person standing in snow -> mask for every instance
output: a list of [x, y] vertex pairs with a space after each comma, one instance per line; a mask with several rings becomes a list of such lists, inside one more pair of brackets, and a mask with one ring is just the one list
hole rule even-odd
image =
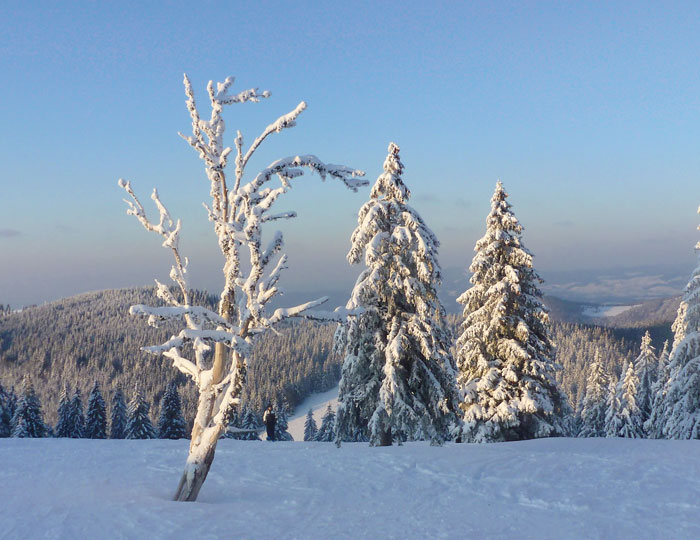
[[276, 416], [272, 409], [272, 405], [269, 404], [263, 416], [263, 423], [265, 424], [267, 433], [267, 440], [274, 442], [275, 438]]

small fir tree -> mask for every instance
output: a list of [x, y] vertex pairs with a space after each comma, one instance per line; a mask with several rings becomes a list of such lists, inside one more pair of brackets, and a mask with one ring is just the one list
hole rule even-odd
[[46, 426], [43, 420], [43, 415], [40, 402], [29, 379], [25, 378], [21, 395], [17, 403], [12, 421], [13, 428], [11, 436], [21, 438], [38, 438], [45, 437], [47, 432]]
[[85, 425], [85, 437], [93, 439], [106, 439], [106, 405], [100, 390], [99, 384], [96, 380], [89, 395]]
[[644, 434], [642, 422], [641, 412], [637, 404], [637, 390], [639, 383], [634, 364], [630, 363], [627, 368], [623, 373], [624, 376], [621, 381], [620, 394], [620, 410], [619, 415], [621, 420], [621, 424], [618, 432], [618, 436], [628, 438], [643, 438]]
[[315, 420], [313, 416], [313, 411], [310, 407], [306, 416], [304, 428], [304, 441], [311, 441], [315, 440], [315, 437], [318, 430]]
[[12, 413], [10, 403], [10, 396], [0, 384], [0, 438], [5, 438], [10, 437], [11, 433]]
[[650, 438], [659, 438], [663, 437], [663, 424], [660, 420], [663, 416], [663, 410], [666, 386], [669, 378], [669, 367], [668, 363], [669, 359], [668, 340], [666, 340], [662, 351], [659, 356], [657, 369], [658, 377], [652, 387], [652, 405], [650, 415], [644, 424], [645, 434]]
[[583, 400], [580, 418], [580, 425], [578, 437], [605, 437], [606, 433], [605, 426], [606, 408], [606, 401], [610, 379], [608, 374], [601, 360], [600, 351], [596, 349], [593, 363], [591, 364], [589, 376], [587, 380], [585, 396]]
[[241, 435], [241, 440], [250, 440], [252, 441], [261, 440], [257, 431], [261, 429], [261, 423], [252, 409], [245, 407], [241, 428], [245, 430], [250, 430], [249, 432]]
[[126, 438], [127, 410], [124, 395], [121, 389], [118, 387], [115, 392], [112, 401], [111, 412], [110, 435], [110, 439], [122, 439]]
[[167, 388], [162, 398], [161, 403], [160, 415], [158, 422], [158, 437], [162, 439], [182, 439], [187, 437], [185, 420], [181, 408], [181, 402], [175, 383], [170, 383]]
[[155, 432], [148, 413], [148, 406], [140, 390], [141, 389], [137, 389], [127, 409], [127, 420], [125, 434], [125, 439], [151, 439], [155, 438]]
[[85, 417], [83, 411], [83, 405], [80, 391], [77, 387], [70, 401], [68, 426], [69, 432], [68, 436], [71, 438], [83, 438], [85, 430]]
[[442, 279], [437, 257], [438, 241], [417, 212], [407, 204], [411, 193], [402, 180], [403, 166], [399, 157], [399, 147], [391, 142], [382, 172], [373, 187], [370, 200], [361, 207], [358, 216], [358, 226], [352, 234], [352, 246], [347, 258], [352, 265], [364, 259], [366, 267], [359, 276], [347, 306], [351, 309], [361, 308], [363, 313], [354, 317], [337, 333], [336, 348], [344, 356], [337, 414], [337, 440], [369, 440], [372, 445], [391, 445], [392, 439], [405, 440], [429, 439], [439, 443], [448, 437], [456, 421], [455, 411], [457, 404], [454, 363], [449, 350], [451, 338], [445, 319], [445, 312], [435, 291]]
[[335, 436], [335, 429], [336, 415], [329, 402], [325, 413], [322, 418], [321, 427], [318, 429], [315, 440], [321, 442], [330, 442], [334, 440]]
[[647, 330], [641, 341], [640, 354], [635, 361], [634, 366], [635, 372], [639, 382], [636, 392], [636, 403], [639, 410], [640, 418], [643, 425], [650, 417], [654, 399], [653, 387], [658, 377], [658, 360], [655, 354], [655, 349], [651, 345], [651, 336]]
[[55, 429], [55, 436], [61, 438], [71, 437], [70, 415], [71, 407], [71, 402], [69, 396], [69, 391], [67, 383], [62, 389], [59, 398], [59, 402], [57, 414], [58, 417]]
[[606, 433], [606, 437], [618, 437], [619, 435], [622, 424], [622, 419], [620, 414], [621, 408], [621, 396], [620, 391], [621, 385], [612, 378], [608, 387], [608, 393], [606, 405], [606, 422], [605, 427]]
[[275, 414], [276, 415], [275, 434], [275, 441], [292, 441], [294, 440], [292, 436], [288, 431], [288, 418], [285, 406], [277, 406]]
[[539, 285], [542, 281], [533, 268], [532, 256], [521, 242], [522, 227], [506, 199], [508, 195], [499, 180], [492, 198], [486, 233], [475, 245], [476, 254], [470, 267], [472, 287], [457, 299], [465, 307], [461, 335], [457, 341], [458, 382], [463, 396], [461, 405], [464, 415], [463, 439], [475, 442], [508, 441], [566, 435], [566, 419], [570, 412], [566, 397], [557, 385], [554, 374], [560, 367], [555, 363], [548, 313], [541, 300], [542, 296]]

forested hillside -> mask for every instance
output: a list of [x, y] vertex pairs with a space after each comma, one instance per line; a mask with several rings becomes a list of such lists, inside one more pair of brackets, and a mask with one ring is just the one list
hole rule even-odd
[[[187, 422], [192, 420], [196, 406], [196, 390], [186, 377], [173, 368], [165, 358], [153, 356], [140, 351], [140, 347], [162, 342], [172, 333], [168, 328], [150, 328], [143, 319], [128, 316], [129, 305], [143, 303], [155, 305], [159, 303], [152, 289], [123, 289], [87, 293], [48, 304], [0, 315], [0, 383], [7, 388], [14, 386], [18, 389], [24, 376], [29, 374], [41, 400], [47, 422], [54, 426], [60, 391], [64, 385], [77, 386], [86, 397], [95, 381], [99, 381], [108, 404], [116, 387], [121, 387], [128, 398], [139, 386], [151, 408], [151, 417], [155, 419], [160, 399], [169, 381], [177, 382]], [[309, 393], [326, 390], [336, 384], [340, 371], [340, 361], [329, 351], [335, 325], [317, 326], [311, 323], [301, 322], [289, 327], [276, 336], [268, 336], [257, 345], [250, 365], [244, 399], [259, 411], [267, 401], [284, 401], [292, 408]], [[195, 302], [204, 305], [213, 305], [216, 298], [197, 292]]]
[[[196, 404], [195, 387], [165, 359], [141, 352], [139, 347], [161, 342], [169, 336], [168, 328], [150, 328], [143, 320], [128, 315], [128, 306], [140, 303], [158, 303], [152, 289], [123, 289], [87, 293], [41, 306], [27, 308], [19, 312], [4, 311], [0, 316], [0, 383], [7, 388], [14, 386], [18, 389], [24, 374], [30, 375], [41, 400], [47, 422], [54, 426], [59, 395], [63, 385], [78, 386], [84, 396], [88, 395], [95, 380], [99, 381], [108, 404], [115, 389], [120, 385], [128, 398], [139, 386], [151, 407], [151, 417], [156, 419], [160, 399], [169, 381], [177, 382], [186, 418], [191, 423]], [[332, 353], [332, 342], [335, 324], [322, 325], [306, 322], [291, 323], [278, 335], [270, 335], [256, 345], [243, 400], [259, 412], [271, 400], [292, 408], [311, 393], [323, 391], [333, 387], [339, 379], [341, 359]], [[629, 327], [606, 327], [554, 321], [553, 330], [557, 359], [564, 369], [556, 375], [574, 407], [581, 401], [587, 368], [597, 348], [610, 371], [618, 375], [624, 362], [633, 360], [639, 352], [639, 345], [646, 327], [632, 318]], [[654, 346], [660, 351], [665, 339], [671, 338], [670, 322], [663, 322], [649, 327]], [[198, 292], [197, 303], [213, 305], [216, 298]], [[448, 320], [454, 330], [462, 317], [451, 315]], [[660, 319], [647, 308], [644, 312], [649, 322]]]

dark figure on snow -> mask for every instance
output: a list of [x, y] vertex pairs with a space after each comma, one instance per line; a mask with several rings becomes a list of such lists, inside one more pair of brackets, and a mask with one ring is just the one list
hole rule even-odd
[[276, 416], [272, 409], [272, 405], [268, 405], [266, 410], [263, 416], [263, 423], [265, 424], [267, 433], [267, 440], [274, 442], [275, 438]]

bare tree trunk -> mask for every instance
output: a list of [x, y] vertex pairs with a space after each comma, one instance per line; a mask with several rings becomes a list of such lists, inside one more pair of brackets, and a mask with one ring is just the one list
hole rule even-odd
[[201, 452], [193, 452], [191, 448], [186, 466], [178, 486], [174, 499], [176, 501], [195, 501], [204, 482], [207, 476], [215, 455], [216, 441], [203, 449], [203, 455], [201, 459], [192, 459]]
[[389, 427], [384, 431], [382, 431], [379, 438], [379, 442], [378, 446], [391, 446], [392, 444], [392, 432], [391, 427]]
[[211, 388], [200, 393], [197, 416], [195, 418], [187, 463], [174, 497], [174, 501], [195, 501], [212, 464], [217, 443], [224, 426], [210, 426], [215, 400], [213, 389]]

